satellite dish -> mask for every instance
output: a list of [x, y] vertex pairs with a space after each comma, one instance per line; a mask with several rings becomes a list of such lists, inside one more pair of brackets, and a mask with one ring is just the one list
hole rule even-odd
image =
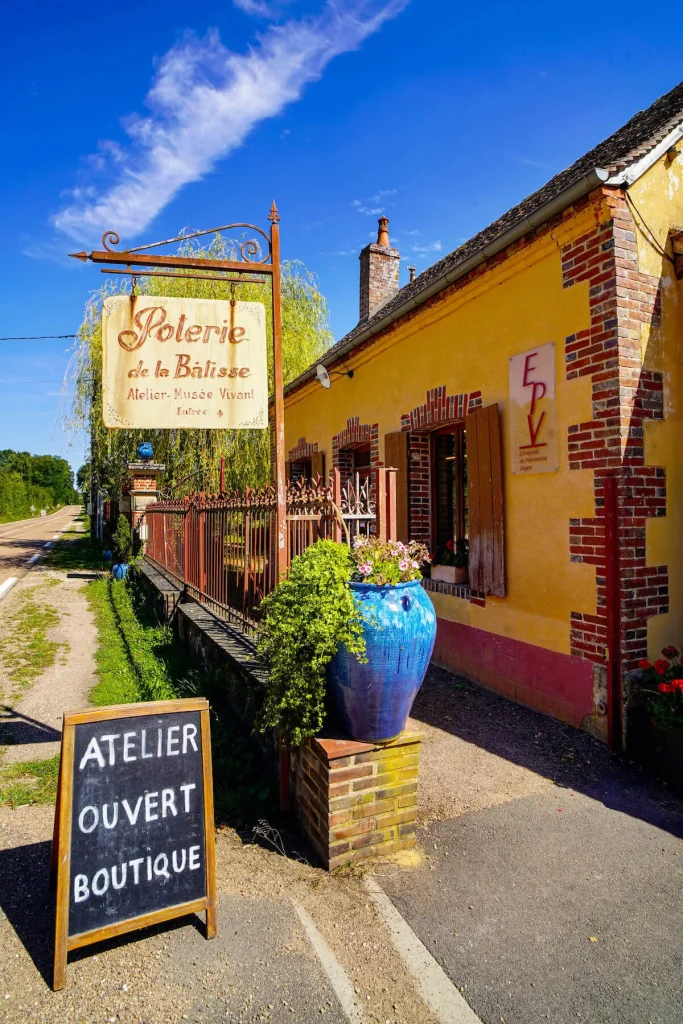
[[329, 389], [331, 385], [331, 382], [329, 374], [326, 368], [323, 364], [318, 364], [316, 368], [316, 375], [319, 382], [324, 388]]

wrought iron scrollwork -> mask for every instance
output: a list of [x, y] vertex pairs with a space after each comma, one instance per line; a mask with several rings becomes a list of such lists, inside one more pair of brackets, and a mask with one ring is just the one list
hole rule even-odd
[[116, 251], [108, 244], [109, 240], [115, 246], [120, 243], [120, 236], [114, 231], [109, 230], [104, 233], [102, 237], [102, 244], [105, 251], [112, 252]]
[[[176, 237], [122, 250], [117, 250], [112, 247], [120, 245], [120, 237], [115, 231], [107, 230], [102, 237], [102, 244], [105, 251], [124, 255], [128, 253], [141, 253], [160, 247], [177, 243], [182, 243], [192, 239], [208, 235], [226, 232], [241, 228], [256, 232], [265, 241], [255, 238], [234, 242], [235, 253], [239, 255], [240, 261], [247, 263], [268, 263], [272, 257], [270, 240], [267, 234], [257, 226], [246, 222], [218, 226], [213, 228], [180, 235]], [[261, 258], [262, 251], [266, 253], [265, 259]]]

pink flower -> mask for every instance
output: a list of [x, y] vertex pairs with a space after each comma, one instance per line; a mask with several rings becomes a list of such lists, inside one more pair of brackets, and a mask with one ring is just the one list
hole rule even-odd
[[418, 562], [414, 560], [411, 563], [411, 567], [414, 569], [418, 569], [419, 567], [419, 562]]
[[369, 563], [364, 563], [359, 566], [359, 570], [365, 577], [372, 573], [373, 569], [372, 565]]
[[399, 568], [401, 571], [405, 571], [409, 568], [411, 563], [406, 559], [402, 559], [399, 563]]
[[354, 549], [358, 549], [364, 546], [365, 542], [363, 537], [356, 537], [353, 543]]

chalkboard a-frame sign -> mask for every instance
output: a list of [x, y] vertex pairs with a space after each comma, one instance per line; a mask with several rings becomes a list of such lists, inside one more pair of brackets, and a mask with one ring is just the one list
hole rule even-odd
[[209, 711], [207, 700], [194, 698], [107, 707], [64, 716], [52, 860], [57, 886], [57, 900], [53, 989], [65, 987], [68, 952], [86, 945], [190, 913], [206, 911], [206, 938], [216, 935], [215, 857]]

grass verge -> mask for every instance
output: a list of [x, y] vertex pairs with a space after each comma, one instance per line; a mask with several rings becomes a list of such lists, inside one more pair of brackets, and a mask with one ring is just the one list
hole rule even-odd
[[81, 515], [62, 535], [61, 539], [45, 552], [43, 565], [49, 568], [61, 570], [102, 570], [106, 568], [100, 548], [92, 544], [88, 531], [89, 527], [87, 517]]
[[276, 786], [253, 743], [236, 724], [234, 716], [225, 703], [224, 688], [218, 675], [198, 671], [190, 661], [172, 628], [157, 624], [134, 571], [127, 581], [116, 581], [103, 577], [86, 585], [86, 594], [97, 623], [99, 645], [95, 658], [99, 680], [89, 697], [96, 706], [202, 695], [208, 698], [212, 707], [212, 751], [216, 820], [237, 826], [274, 814], [276, 806]]
[[5, 620], [3, 634], [0, 638], [0, 657], [6, 678], [15, 690], [25, 687], [55, 663], [59, 653], [68, 651], [68, 643], [48, 640], [47, 634], [50, 629], [59, 624], [60, 618], [57, 609], [39, 600], [41, 593], [57, 582], [50, 580], [22, 593], [17, 606]]
[[50, 803], [55, 802], [59, 768], [59, 754], [52, 758], [44, 760], [36, 760], [0, 766], [0, 805], [8, 805], [13, 808], [28, 804]]

